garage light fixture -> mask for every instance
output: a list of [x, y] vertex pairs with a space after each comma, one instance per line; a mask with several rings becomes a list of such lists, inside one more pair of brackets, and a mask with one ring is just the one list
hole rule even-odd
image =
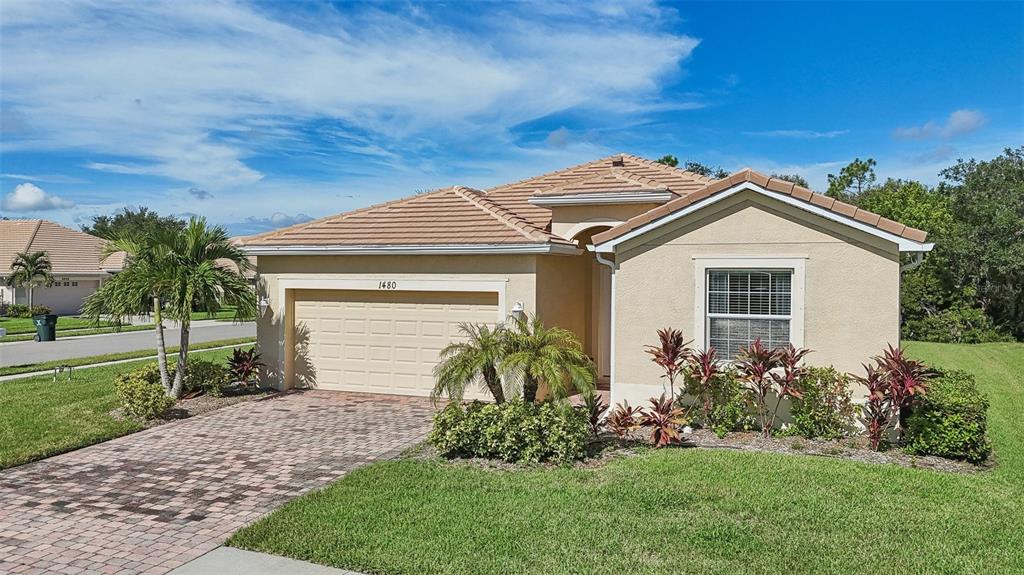
[[260, 298], [258, 304], [260, 317], [265, 316], [266, 312], [270, 305], [269, 299], [265, 296]]
[[517, 320], [523, 320], [526, 314], [524, 304], [520, 301], [518, 301], [513, 304], [511, 311], [511, 315]]

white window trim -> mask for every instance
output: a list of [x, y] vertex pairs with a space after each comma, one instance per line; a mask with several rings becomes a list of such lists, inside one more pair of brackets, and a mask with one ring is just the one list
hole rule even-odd
[[332, 274], [282, 274], [278, 276], [275, 313], [273, 319], [278, 325], [278, 387], [283, 389], [291, 374], [286, 374], [286, 359], [288, 351], [285, 344], [286, 330], [294, 319], [287, 316], [286, 309], [288, 291], [305, 289], [320, 290], [341, 290], [392, 291], [378, 288], [381, 280], [395, 282], [399, 285], [395, 291], [406, 291], [483, 292], [496, 293], [498, 298], [496, 324], [507, 320], [506, 294], [508, 279], [479, 279], [475, 278], [457, 279], [448, 278], [440, 279], [423, 279], [422, 277], [394, 276], [383, 274], [379, 277], [367, 278], [357, 278]]
[[[693, 257], [695, 267], [694, 338], [699, 337], [702, 350], [708, 346], [707, 297], [707, 272], [711, 269], [752, 270], [768, 270], [791, 269], [793, 273], [791, 286], [790, 341], [794, 347], [804, 347], [805, 301], [805, 265], [807, 256], [770, 256], [730, 255], [697, 255]], [[783, 319], [783, 316], [764, 316], [771, 319]]]

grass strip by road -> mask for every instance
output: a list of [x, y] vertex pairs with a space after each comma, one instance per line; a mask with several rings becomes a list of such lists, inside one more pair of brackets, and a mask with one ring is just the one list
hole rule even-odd
[[[113, 378], [119, 373], [134, 369], [150, 360], [98, 367], [79, 372], [75, 371], [71, 382], [54, 384], [50, 376], [40, 376], [0, 383], [0, 469], [40, 459], [138, 431], [143, 427], [136, 422], [114, 419], [109, 413], [118, 406], [114, 391]], [[194, 357], [222, 361], [231, 354], [230, 348], [196, 353]]]
[[[65, 337], [107, 334], [151, 330], [155, 327], [151, 324], [143, 325], [129, 325], [117, 327], [104, 327], [94, 328], [72, 329], [68, 330], [58, 329], [56, 336], [58, 340]], [[8, 335], [0, 339], [0, 344], [34, 340], [35, 332], [26, 334]]]
[[[62, 365], [68, 365], [75, 367], [107, 362], [138, 358], [144, 358], [155, 356], [156, 352], [155, 348], [77, 358], [58, 360], [4, 367], [0, 367], [0, 376], [28, 373], [49, 370]], [[198, 343], [189, 346], [190, 352], [213, 348], [250, 343], [255, 343], [255, 337], [244, 337]], [[178, 346], [168, 347], [168, 354], [177, 353]], [[1, 382], [0, 385], [7, 385]]]
[[1024, 379], [1024, 344], [953, 345], [914, 343], [909, 344], [910, 354], [936, 365], [971, 371], [991, 401], [990, 430], [999, 464], [993, 471], [964, 475], [819, 457], [713, 449], [652, 449], [596, 467], [504, 470], [412, 459], [380, 463], [354, 471], [327, 488], [294, 501], [231, 537], [230, 545], [357, 571], [389, 574], [589, 574], [886, 573], [1024, 573]]
[[[62, 316], [58, 318], [57, 327], [58, 331], [65, 330], [89, 328], [100, 328], [114, 326], [113, 322], [107, 321], [94, 322], [88, 319], [71, 316]], [[0, 318], [0, 327], [7, 330], [8, 335], [29, 334], [31, 335], [35, 333], [36, 329], [31, 318]]]

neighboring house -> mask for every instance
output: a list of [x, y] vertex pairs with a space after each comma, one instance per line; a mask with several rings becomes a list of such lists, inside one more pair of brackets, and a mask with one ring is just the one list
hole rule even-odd
[[792, 344], [813, 349], [808, 362], [853, 371], [888, 343], [898, 344], [901, 253], [929, 251], [925, 233], [783, 181], [745, 170], [718, 181], [630, 155], [619, 155], [484, 191], [456, 186], [245, 238], [248, 253], [259, 256], [260, 292], [268, 309], [258, 324], [259, 342], [273, 382], [281, 388], [302, 385], [331, 389], [426, 396], [434, 383], [430, 373], [440, 349], [456, 337], [458, 322], [498, 322], [521, 310], [578, 333], [615, 403], [625, 398], [636, 404], [662, 392], [661, 373], [642, 348], [657, 341], [656, 330], [669, 326], [682, 329], [698, 348], [714, 344], [726, 360], [758, 337], [771, 345]]
[[26, 252], [46, 251], [51, 262], [54, 285], [47, 287], [36, 287], [33, 291], [33, 303], [51, 308], [54, 313], [60, 315], [73, 315], [79, 313], [84, 298], [93, 292], [113, 273], [120, 271], [124, 263], [123, 254], [114, 254], [103, 260], [101, 254], [105, 241], [97, 237], [44, 220], [0, 220], [0, 303], [7, 304], [13, 303], [28, 304], [28, 288], [7, 286], [7, 278], [10, 273], [10, 265], [17, 253]]

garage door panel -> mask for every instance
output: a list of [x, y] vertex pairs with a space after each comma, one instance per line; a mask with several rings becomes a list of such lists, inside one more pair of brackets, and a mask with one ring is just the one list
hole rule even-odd
[[[459, 335], [458, 324], [462, 322], [493, 324], [497, 316], [497, 294], [491, 293], [309, 290], [295, 292], [295, 322], [309, 330], [309, 361], [315, 368], [316, 374], [313, 383], [318, 388], [393, 394], [428, 395], [433, 386], [432, 371], [441, 349], [452, 342], [465, 340]], [[476, 397], [475, 392], [466, 395]]]

